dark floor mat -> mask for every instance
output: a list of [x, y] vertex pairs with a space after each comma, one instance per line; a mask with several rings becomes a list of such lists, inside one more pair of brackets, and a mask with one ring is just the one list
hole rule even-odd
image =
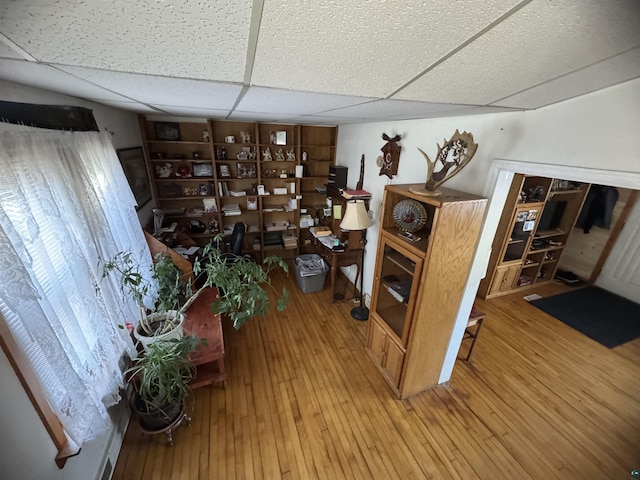
[[565, 293], [532, 301], [530, 303], [538, 308], [596, 341], [609, 348], [613, 348], [636, 338], [640, 337], [640, 305], [622, 297], [596, 287], [586, 287]]

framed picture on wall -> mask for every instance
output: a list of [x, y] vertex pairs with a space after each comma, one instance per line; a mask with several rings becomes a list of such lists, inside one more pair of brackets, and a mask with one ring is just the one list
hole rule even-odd
[[175, 122], [155, 122], [156, 139], [162, 141], [180, 141], [180, 135], [179, 124]]
[[228, 164], [219, 164], [218, 169], [219, 167], [219, 177], [222, 178], [230, 178], [231, 176], [231, 172], [230, 168]]
[[148, 173], [142, 147], [135, 147], [131, 148], [119, 149], [116, 151], [124, 172], [137, 203], [137, 211], [151, 200], [152, 196], [149, 182]]

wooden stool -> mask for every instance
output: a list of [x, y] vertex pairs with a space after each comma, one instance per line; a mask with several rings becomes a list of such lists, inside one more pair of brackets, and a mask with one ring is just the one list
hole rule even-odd
[[471, 356], [474, 347], [478, 337], [484, 320], [485, 314], [479, 310], [473, 305], [465, 330], [463, 337], [463, 341], [467, 339], [472, 339], [468, 352], [464, 360], [468, 362]]

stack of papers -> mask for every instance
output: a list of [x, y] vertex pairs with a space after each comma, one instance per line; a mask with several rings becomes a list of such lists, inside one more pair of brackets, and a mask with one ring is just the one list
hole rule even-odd
[[239, 215], [242, 213], [239, 204], [227, 204], [222, 207], [222, 211], [225, 216], [230, 216]]

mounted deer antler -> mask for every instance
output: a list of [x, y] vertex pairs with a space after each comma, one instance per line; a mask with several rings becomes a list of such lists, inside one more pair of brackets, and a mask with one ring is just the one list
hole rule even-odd
[[[464, 168], [472, 159], [479, 145], [473, 141], [473, 137], [471, 133], [465, 132], [461, 133], [457, 130], [449, 141], [445, 139], [442, 146], [438, 145], [438, 152], [435, 161], [432, 162], [427, 154], [419, 148], [418, 149], [426, 159], [428, 164], [428, 169], [427, 180], [425, 186], [425, 190], [429, 192], [434, 192], [437, 188]], [[443, 164], [438, 172], [434, 172], [435, 168], [438, 163]]]

